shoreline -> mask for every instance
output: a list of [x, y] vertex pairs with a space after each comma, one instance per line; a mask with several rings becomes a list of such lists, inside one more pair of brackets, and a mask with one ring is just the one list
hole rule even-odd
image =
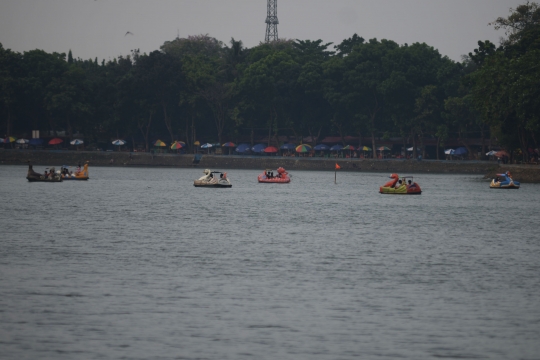
[[402, 175], [413, 173], [462, 174], [474, 174], [488, 178], [493, 178], [495, 174], [510, 171], [515, 179], [523, 183], [540, 183], [540, 166], [536, 165], [497, 164], [493, 161], [474, 161], [468, 160], [460, 161], [438, 160], [374, 159], [314, 158], [270, 156], [214, 155], [203, 155], [199, 163], [194, 164], [194, 154], [157, 154], [134, 152], [107, 152], [85, 151], [47, 150], [22, 150], [0, 149], [0, 165], [27, 165], [29, 160], [33, 165], [42, 166], [48, 166], [75, 165], [89, 161], [90, 166], [168, 167], [187, 168], [194, 167], [216, 169], [275, 169], [281, 166], [288, 170], [301, 170], [334, 171], [336, 162], [341, 167], [340, 171], [395, 173]]

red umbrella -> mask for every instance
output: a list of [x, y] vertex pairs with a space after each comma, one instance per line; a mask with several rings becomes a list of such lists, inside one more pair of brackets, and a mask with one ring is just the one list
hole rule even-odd
[[496, 158], [497, 157], [500, 157], [505, 156], [509, 157], [509, 155], [506, 151], [502, 150], [495, 153]]
[[278, 151], [278, 149], [277, 148], [273, 146], [269, 146], [270, 147], [266, 147], [264, 150], [265, 153], [277, 153]]
[[47, 143], [51, 145], [56, 145], [62, 143], [63, 141], [62, 139], [58, 138], [54, 138], [52, 139]]

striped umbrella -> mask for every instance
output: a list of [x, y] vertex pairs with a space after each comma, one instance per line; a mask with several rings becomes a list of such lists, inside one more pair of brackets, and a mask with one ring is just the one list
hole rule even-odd
[[357, 149], [354, 146], [348, 145], [344, 147], [340, 150], [348, 150], [353, 151]]
[[373, 149], [369, 148], [371, 147], [363, 146], [361, 150], [364, 151], [370, 151]]
[[305, 153], [311, 151], [311, 147], [310, 146], [305, 144], [301, 144], [296, 147], [295, 151], [299, 153]]
[[391, 149], [385, 146], [383, 146], [376, 149], [379, 151], [390, 151]]
[[6, 137], [3, 142], [6, 143], [11, 143], [17, 140], [17, 138], [10, 136], [11, 137]]
[[166, 143], [158, 139], [158, 140], [155, 141], [153, 145], [159, 147], [165, 147], [167, 146]]
[[236, 147], [236, 145], [232, 142], [227, 142], [223, 144], [222, 147]]
[[174, 150], [174, 149], [179, 150], [177, 149], [181, 149], [185, 147], [185, 144], [180, 143], [182, 142], [175, 141], [171, 146], [170, 148]]

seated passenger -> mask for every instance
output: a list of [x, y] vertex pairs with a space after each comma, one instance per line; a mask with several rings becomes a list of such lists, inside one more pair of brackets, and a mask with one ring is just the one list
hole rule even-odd
[[400, 180], [396, 183], [395, 187], [396, 189], [402, 186], [403, 182], [402, 184], [402, 180]]

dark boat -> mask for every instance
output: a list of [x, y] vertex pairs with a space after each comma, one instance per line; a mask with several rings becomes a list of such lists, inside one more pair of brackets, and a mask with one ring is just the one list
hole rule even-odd
[[61, 175], [56, 173], [54, 167], [50, 169], [50, 171], [49, 175], [41, 174], [34, 171], [31, 164], [29, 164], [29, 168], [27, 173], [27, 177], [26, 177], [29, 182], [62, 182], [62, 178]]

